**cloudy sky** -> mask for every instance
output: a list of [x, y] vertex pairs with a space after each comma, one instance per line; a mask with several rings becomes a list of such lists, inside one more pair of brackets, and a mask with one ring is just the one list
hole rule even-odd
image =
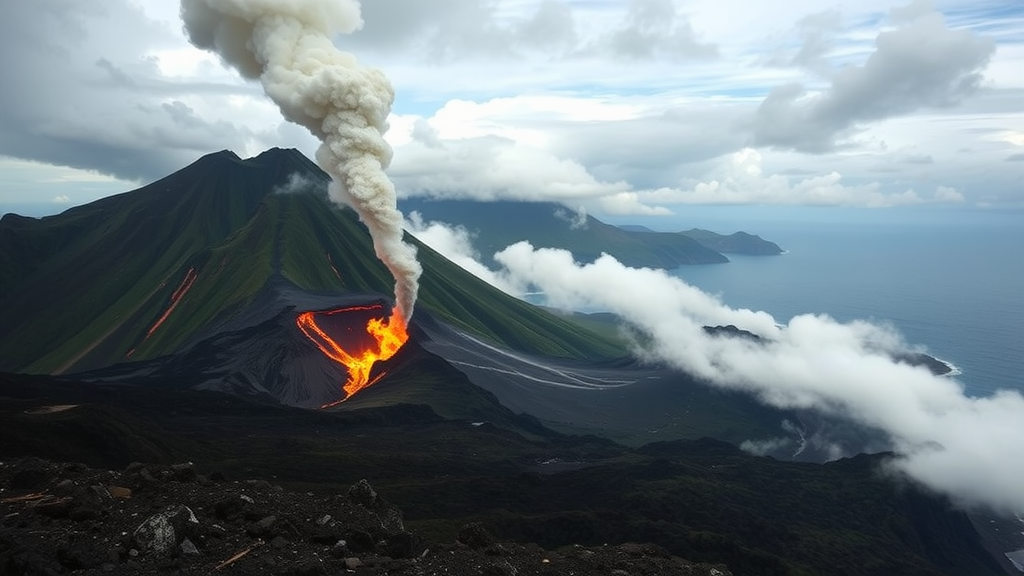
[[[388, 75], [397, 93], [387, 138], [396, 151], [389, 172], [401, 195], [429, 194], [453, 197], [555, 199], [599, 216], [679, 215], [694, 205], [782, 205], [943, 208], [956, 210], [1024, 208], [1024, 5], [1015, 0], [856, 1], [632, 0], [369, 0], [363, 3], [363, 28], [335, 43]], [[0, 197], [1, 212], [46, 213], [136, 187], [172, 172], [204, 154], [227, 148], [249, 157], [271, 146], [294, 146], [312, 156], [317, 142], [301, 128], [284, 122], [256, 83], [245, 81], [210, 54], [190, 46], [183, 33], [176, 2], [151, 0], [37, 0], [0, 4]]]

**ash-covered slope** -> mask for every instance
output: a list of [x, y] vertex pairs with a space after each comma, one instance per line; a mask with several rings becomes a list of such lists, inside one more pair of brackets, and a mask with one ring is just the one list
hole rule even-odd
[[[390, 295], [394, 281], [374, 255], [369, 236], [353, 211], [339, 209], [326, 200], [327, 176], [298, 151], [273, 149], [246, 161], [227, 151], [208, 155], [182, 170], [148, 186], [37, 220], [7, 214], [0, 223], [0, 298], [0, 350], [0, 370], [39, 373], [76, 372], [179, 353], [240, 319], [249, 327], [249, 314], [268, 285], [282, 277], [299, 291]], [[424, 266], [421, 308], [493, 342], [536, 353], [575, 357], [608, 357], [620, 352], [612, 340], [579, 328], [572, 323], [503, 294], [421, 245], [419, 254]]]

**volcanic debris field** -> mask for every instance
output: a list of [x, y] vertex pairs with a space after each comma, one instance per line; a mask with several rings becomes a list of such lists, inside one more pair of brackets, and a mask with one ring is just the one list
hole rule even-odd
[[466, 524], [451, 543], [430, 543], [405, 530], [400, 510], [381, 497], [364, 479], [339, 494], [323, 496], [286, 490], [263, 480], [229, 481], [222, 474], [200, 475], [192, 463], [158, 466], [133, 463], [121, 471], [95, 470], [80, 464], [61, 464], [35, 459], [21, 459], [0, 463], [0, 527], [0, 573], [7, 574], [208, 574], [215, 573], [296, 575], [361, 574], [531, 575], [662, 574], [730, 576], [724, 565], [693, 564], [670, 555], [659, 546], [634, 544], [590, 547], [572, 546], [552, 552], [533, 545], [498, 542], [481, 524]]
[[[669, 556], [726, 567], [736, 575], [1002, 575], [965, 514], [951, 509], [948, 502], [881, 474], [887, 455], [863, 455], [822, 465], [752, 456], [727, 443], [710, 439], [657, 442], [634, 448], [593, 436], [562, 435], [500, 406], [491, 395], [451, 376], [444, 380], [450, 393], [462, 398], [463, 417], [444, 417], [425, 404], [366, 406], [375, 394], [403, 388], [402, 369], [371, 388], [363, 406], [316, 412], [223, 393], [154, 385], [93, 384], [46, 376], [0, 375], [1, 456], [0, 569], [5, 574], [56, 574], [105, 569], [131, 573], [207, 573], [236, 554], [256, 545], [233, 569], [236, 573], [341, 574], [358, 557], [363, 573], [482, 574], [687, 574], [685, 564]], [[151, 516], [177, 510], [167, 525], [196, 516], [183, 533], [199, 554], [177, 539], [168, 554], [156, 554], [137, 539], [136, 532]], [[348, 509], [349, 489], [364, 479], [403, 512], [401, 526], [385, 505]], [[464, 526], [478, 523], [494, 537], [479, 546]]]

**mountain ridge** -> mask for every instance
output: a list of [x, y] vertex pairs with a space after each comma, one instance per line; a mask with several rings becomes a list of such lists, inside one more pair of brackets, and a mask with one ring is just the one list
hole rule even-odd
[[[59, 215], [35, 220], [6, 215], [0, 228], [0, 262], [11, 263], [2, 285], [5, 304], [0, 310], [0, 346], [9, 352], [0, 361], [0, 369], [45, 372], [91, 369], [125, 360], [151, 358], [178, 350], [198, 330], [242, 311], [277, 272], [303, 289], [390, 295], [393, 281], [385, 268], [375, 259], [368, 234], [353, 211], [336, 208], [326, 200], [327, 175], [296, 150], [273, 149], [245, 161], [227, 150], [207, 155], [179, 171], [142, 188], [71, 209]], [[615, 355], [619, 345], [603, 336], [582, 331], [570, 322], [509, 297], [453, 265], [422, 244], [417, 247], [428, 268], [420, 305], [463, 327], [506, 345], [565, 356]], [[494, 331], [494, 315], [517, 319], [512, 330]], [[285, 193], [289, 185], [298, 173], [302, 192]]]
[[550, 202], [486, 201], [404, 198], [398, 203], [405, 213], [417, 212], [427, 221], [440, 221], [465, 228], [473, 238], [474, 247], [487, 265], [494, 265], [492, 254], [518, 241], [527, 240], [536, 247], [568, 249], [578, 261], [589, 262], [606, 252], [627, 266], [640, 267], [673, 268], [683, 265], [725, 263], [729, 258], [687, 236], [671, 233], [632, 233], [585, 214], [571, 214], [564, 206]]

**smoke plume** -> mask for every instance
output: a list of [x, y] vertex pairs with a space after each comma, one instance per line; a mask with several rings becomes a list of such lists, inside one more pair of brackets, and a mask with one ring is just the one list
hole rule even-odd
[[357, 0], [181, 0], [181, 15], [186, 33], [194, 46], [214, 52], [246, 78], [261, 80], [265, 93], [277, 104], [285, 118], [306, 128], [322, 142], [315, 156], [318, 163], [333, 179], [328, 191], [333, 201], [353, 207], [372, 234], [376, 254], [394, 275], [396, 308], [405, 321], [412, 316], [421, 270], [414, 247], [403, 241], [403, 218], [397, 208], [395, 188], [383, 171], [391, 161], [392, 150], [383, 138], [395, 92], [381, 71], [360, 66], [354, 56], [336, 49], [331, 39], [336, 33], [351, 33], [363, 25]]

